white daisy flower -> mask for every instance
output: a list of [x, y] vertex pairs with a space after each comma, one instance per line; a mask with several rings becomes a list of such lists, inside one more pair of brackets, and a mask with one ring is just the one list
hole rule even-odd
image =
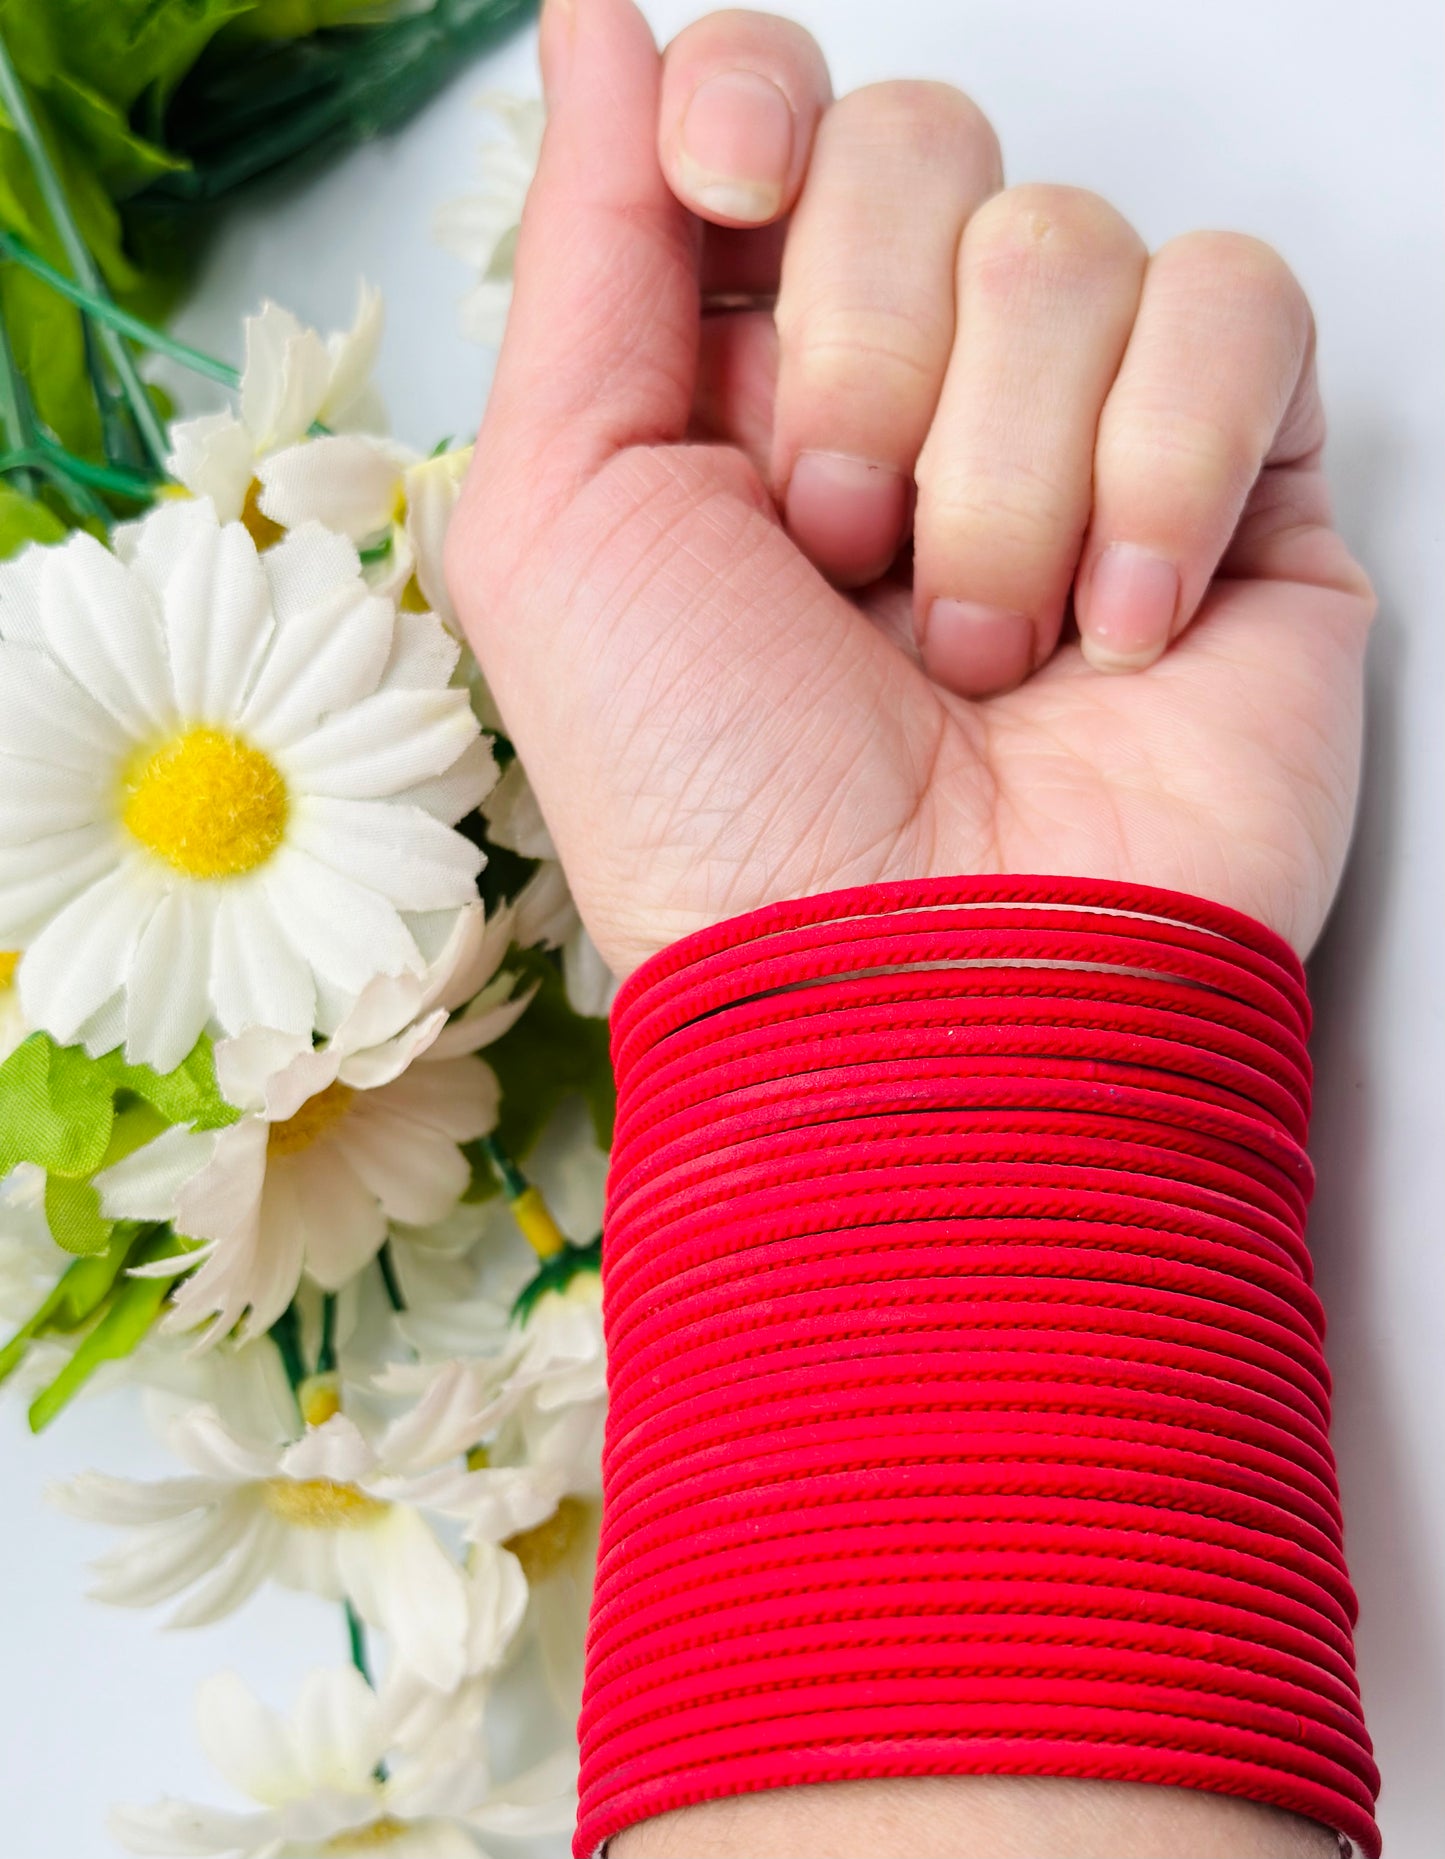
[[98, 1054], [124, 1040], [128, 1057], [168, 1072], [209, 1028], [234, 1034], [259, 1025], [304, 1038], [335, 1025], [372, 977], [419, 971], [439, 918], [474, 899], [480, 854], [451, 824], [476, 805], [495, 773], [464, 692], [449, 687], [458, 647], [431, 615], [400, 614], [364, 586], [352, 545], [312, 525], [261, 556], [240, 524], [220, 525], [206, 502], [166, 504], [133, 528], [126, 562], [83, 533], [0, 566], [0, 945], [24, 950], [16, 978], [25, 1021]]
[[461, 635], [460, 622], [447, 587], [443, 566], [444, 537], [472, 456], [471, 445], [424, 457], [390, 440], [359, 435], [338, 435], [309, 439], [279, 451], [258, 464], [258, 508], [267, 521], [286, 531], [313, 520], [361, 545], [388, 544], [386, 553], [365, 567], [369, 585], [408, 608], [434, 611], [454, 634]]
[[244, 520], [261, 547], [277, 539], [277, 532], [257, 513], [257, 463], [272, 452], [297, 443], [318, 421], [332, 431], [384, 430], [386, 415], [370, 379], [383, 330], [383, 305], [379, 293], [363, 283], [353, 329], [324, 338], [274, 303], [265, 303], [259, 313], [245, 320], [245, 359], [240, 388], [239, 412], [224, 411], [176, 423], [170, 428], [173, 451], [166, 464], [171, 476], [198, 497], [209, 497], [224, 520]]
[[523, 947], [538, 945], [562, 951], [564, 980], [568, 999], [575, 1012], [592, 1017], [606, 1017], [619, 987], [586, 929], [571, 894], [552, 836], [520, 760], [513, 760], [482, 803], [490, 842], [541, 863], [515, 900], [517, 943]]
[[[433, 1688], [452, 1692], [486, 1648], [479, 1646], [476, 1606], [462, 1568], [444, 1548], [425, 1513], [471, 1527], [495, 1505], [478, 1472], [437, 1462], [444, 1442], [408, 1414], [370, 1438], [351, 1417], [338, 1411], [288, 1445], [260, 1441], [225, 1425], [214, 1408], [199, 1404], [174, 1416], [164, 1430], [165, 1445], [189, 1468], [186, 1475], [148, 1483], [88, 1472], [51, 1491], [54, 1502], [73, 1516], [126, 1529], [127, 1539], [95, 1561], [95, 1599], [139, 1608], [186, 1596], [169, 1618], [173, 1626], [200, 1626], [233, 1612], [266, 1580], [338, 1601], [349, 1600], [364, 1621], [388, 1635], [400, 1664]], [[530, 1527], [557, 1501], [554, 1489], [517, 1510]]]
[[229, 1856], [233, 1859], [285, 1859], [286, 1854], [389, 1855], [393, 1859], [480, 1859], [479, 1834], [555, 1834], [566, 1830], [575, 1812], [568, 1757], [562, 1753], [503, 1786], [493, 1787], [480, 1744], [425, 1749], [399, 1739], [386, 1706], [354, 1668], [313, 1672], [302, 1686], [296, 1710], [289, 1719], [263, 1706], [234, 1673], [219, 1673], [202, 1685], [197, 1698], [201, 1741], [219, 1774], [256, 1805], [250, 1812], [227, 1811], [167, 1798], [151, 1806], [115, 1809], [109, 1821], [111, 1833], [130, 1851], [145, 1854]]
[[[376, 979], [364, 988], [351, 1011], [324, 1044], [259, 1027], [215, 1048], [216, 1079], [225, 1097], [245, 1114], [220, 1132], [173, 1128], [95, 1178], [108, 1217], [171, 1220], [179, 1232], [203, 1243], [203, 1264], [175, 1288], [164, 1328], [173, 1333], [212, 1317], [205, 1341], [219, 1340], [249, 1312], [243, 1335], [267, 1330], [289, 1303], [304, 1272], [325, 1290], [338, 1290], [376, 1255], [393, 1221], [421, 1227], [447, 1216], [471, 1181], [471, 1167], [459, 1145], [484, 1135], [495, 1123], [498, 1089], [494, 1074], [475, 1053], [517, 1021], [530, 996], [511, 997], [512, 977], [495, 974], [511, 934], [507, 912], [486, 920], [479, 904], [460, 914], [444, 951], [422, 974]], [[156, 1269], [188, 1268], [195, 1253]]]
[[464, 337], [488, 346], [500, 346], [510, 301], [517, 237], [526, 195], [537, 165], [546, 118], [542, 102], [493, 91], [478, 100], [498, 120], [502, 135], [483, 147], [480, 158], [481, 186], [477, 192], [444, 205], [434, 216], [433, 230], [438, 243], [463, 261], [476, 275], [476, 282], [460, 306], [459, 325]]

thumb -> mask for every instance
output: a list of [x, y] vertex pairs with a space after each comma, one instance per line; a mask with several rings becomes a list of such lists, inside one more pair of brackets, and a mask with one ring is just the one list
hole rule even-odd
[[656, 153], [661, 64], [647, 24], [632, 0], [546, 0], [540, 43], [550, 116], [519, 236], [513, 306], [479, 448], [478, 473], [498, 490], [526, 488], [527, 527], [535, 530], [617, 451], [630, 445], [681, 439], [688, 423], [696, 365], [699, 318], [695, 226], [666, 183]]

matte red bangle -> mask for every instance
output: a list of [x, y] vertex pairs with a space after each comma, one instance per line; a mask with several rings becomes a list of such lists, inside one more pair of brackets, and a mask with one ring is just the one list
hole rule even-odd
[[1376, 1775], [1359, 1704], [1318, 1306], [1306, 1246], [1309, 1009], [1299, 962], [1271, 931], [1219, 906], [1134, 885], [1026, 877], [885, 885], [770, 907], [672, 946], [628, 980], [613, 1013], [619, 1103], [602, 1262], [611, 1400], [604, 1460], [604, 1516], [581, 1726], [581, 1807], [574, 1851], [584, 1859], [623, 1826], [690, 1802], [792, 1783], [917, 1774], [1013, 1773], [1153, 1781], [1241, 1795], [1322, 1821], [1377, 1854]]

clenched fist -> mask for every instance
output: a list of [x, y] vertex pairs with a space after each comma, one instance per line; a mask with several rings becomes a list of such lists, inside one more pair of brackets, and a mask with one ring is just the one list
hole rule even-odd
[[772, 900], [874, 880], [976, 872], [1069, 873], [1144, 881], [1203, 894], [1265, 919], [1304, 952], [1317, 934], [1341, 871], [1357, 784], [1362, 659], [1372, 604], [1368, 583], [1331, 527], [1309, 306], [1280, 257], [1250, 238], [1188, 233], [1151, 254], [1112, 206], [1070, 186], [1006, 186], [995, 134], [967, 98], [937, 83], [876, 84], [833, 103], [819, 49], [797, 26], [755, 13], [714, 14], [659, 53], [631, 0], [548, 0], [541, 33], [550, 122], [518, 245], [516, 303], [448, 562], [458, 607], [531, 777], [592, 935], [618, 975], [685, 932]]

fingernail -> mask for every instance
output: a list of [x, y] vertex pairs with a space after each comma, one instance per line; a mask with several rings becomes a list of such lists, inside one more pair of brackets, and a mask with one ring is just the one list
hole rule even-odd
[[886, 571], [898, 551], [907, 517], [911, 481], [891, 466], [848, 455], [823, 451], [805, 451], [799, 455], [788, 482], [784, 510], [787, 526], [808, 553], [818, 556], [834, 579], [850, 585], [877, 579]]
[[735, 70], [709, 77], [695, 91], [684, 115], [680, 137], [680, 163], [686, 187], [694, 202], [720, 217], [751, 223], [770, 219], [780, 207], [792, 159], [794, 131], [793, 112], [784, 94], [771, 80], [751, 71]]
[[538, 48], [544, 97], [549, 109], [556, 107], [570, 61], [572, 30], [575, 23], [575, 0], [545, 0], [539, 28]]
[[943, 598], [935, 600], [929, 610], [922, 649], [925, 666], [932, 679], [965, 696], [984, 696], [1009, 689], [1022, 682], [1031, 669], [1034, 649], [1034, 629], [1026, 615], [974, 602]]
[[1139, 670], [1153, 663], [1168, 645], [1180, 596], [1180, 577], [1175, 564], [1135, 545], [1121, 542], [1106, 548], [1096, 561], [1085, 592], [1080, 625], [1081, 644], [1085, 658], [1097, 669], [1109, 671]]

